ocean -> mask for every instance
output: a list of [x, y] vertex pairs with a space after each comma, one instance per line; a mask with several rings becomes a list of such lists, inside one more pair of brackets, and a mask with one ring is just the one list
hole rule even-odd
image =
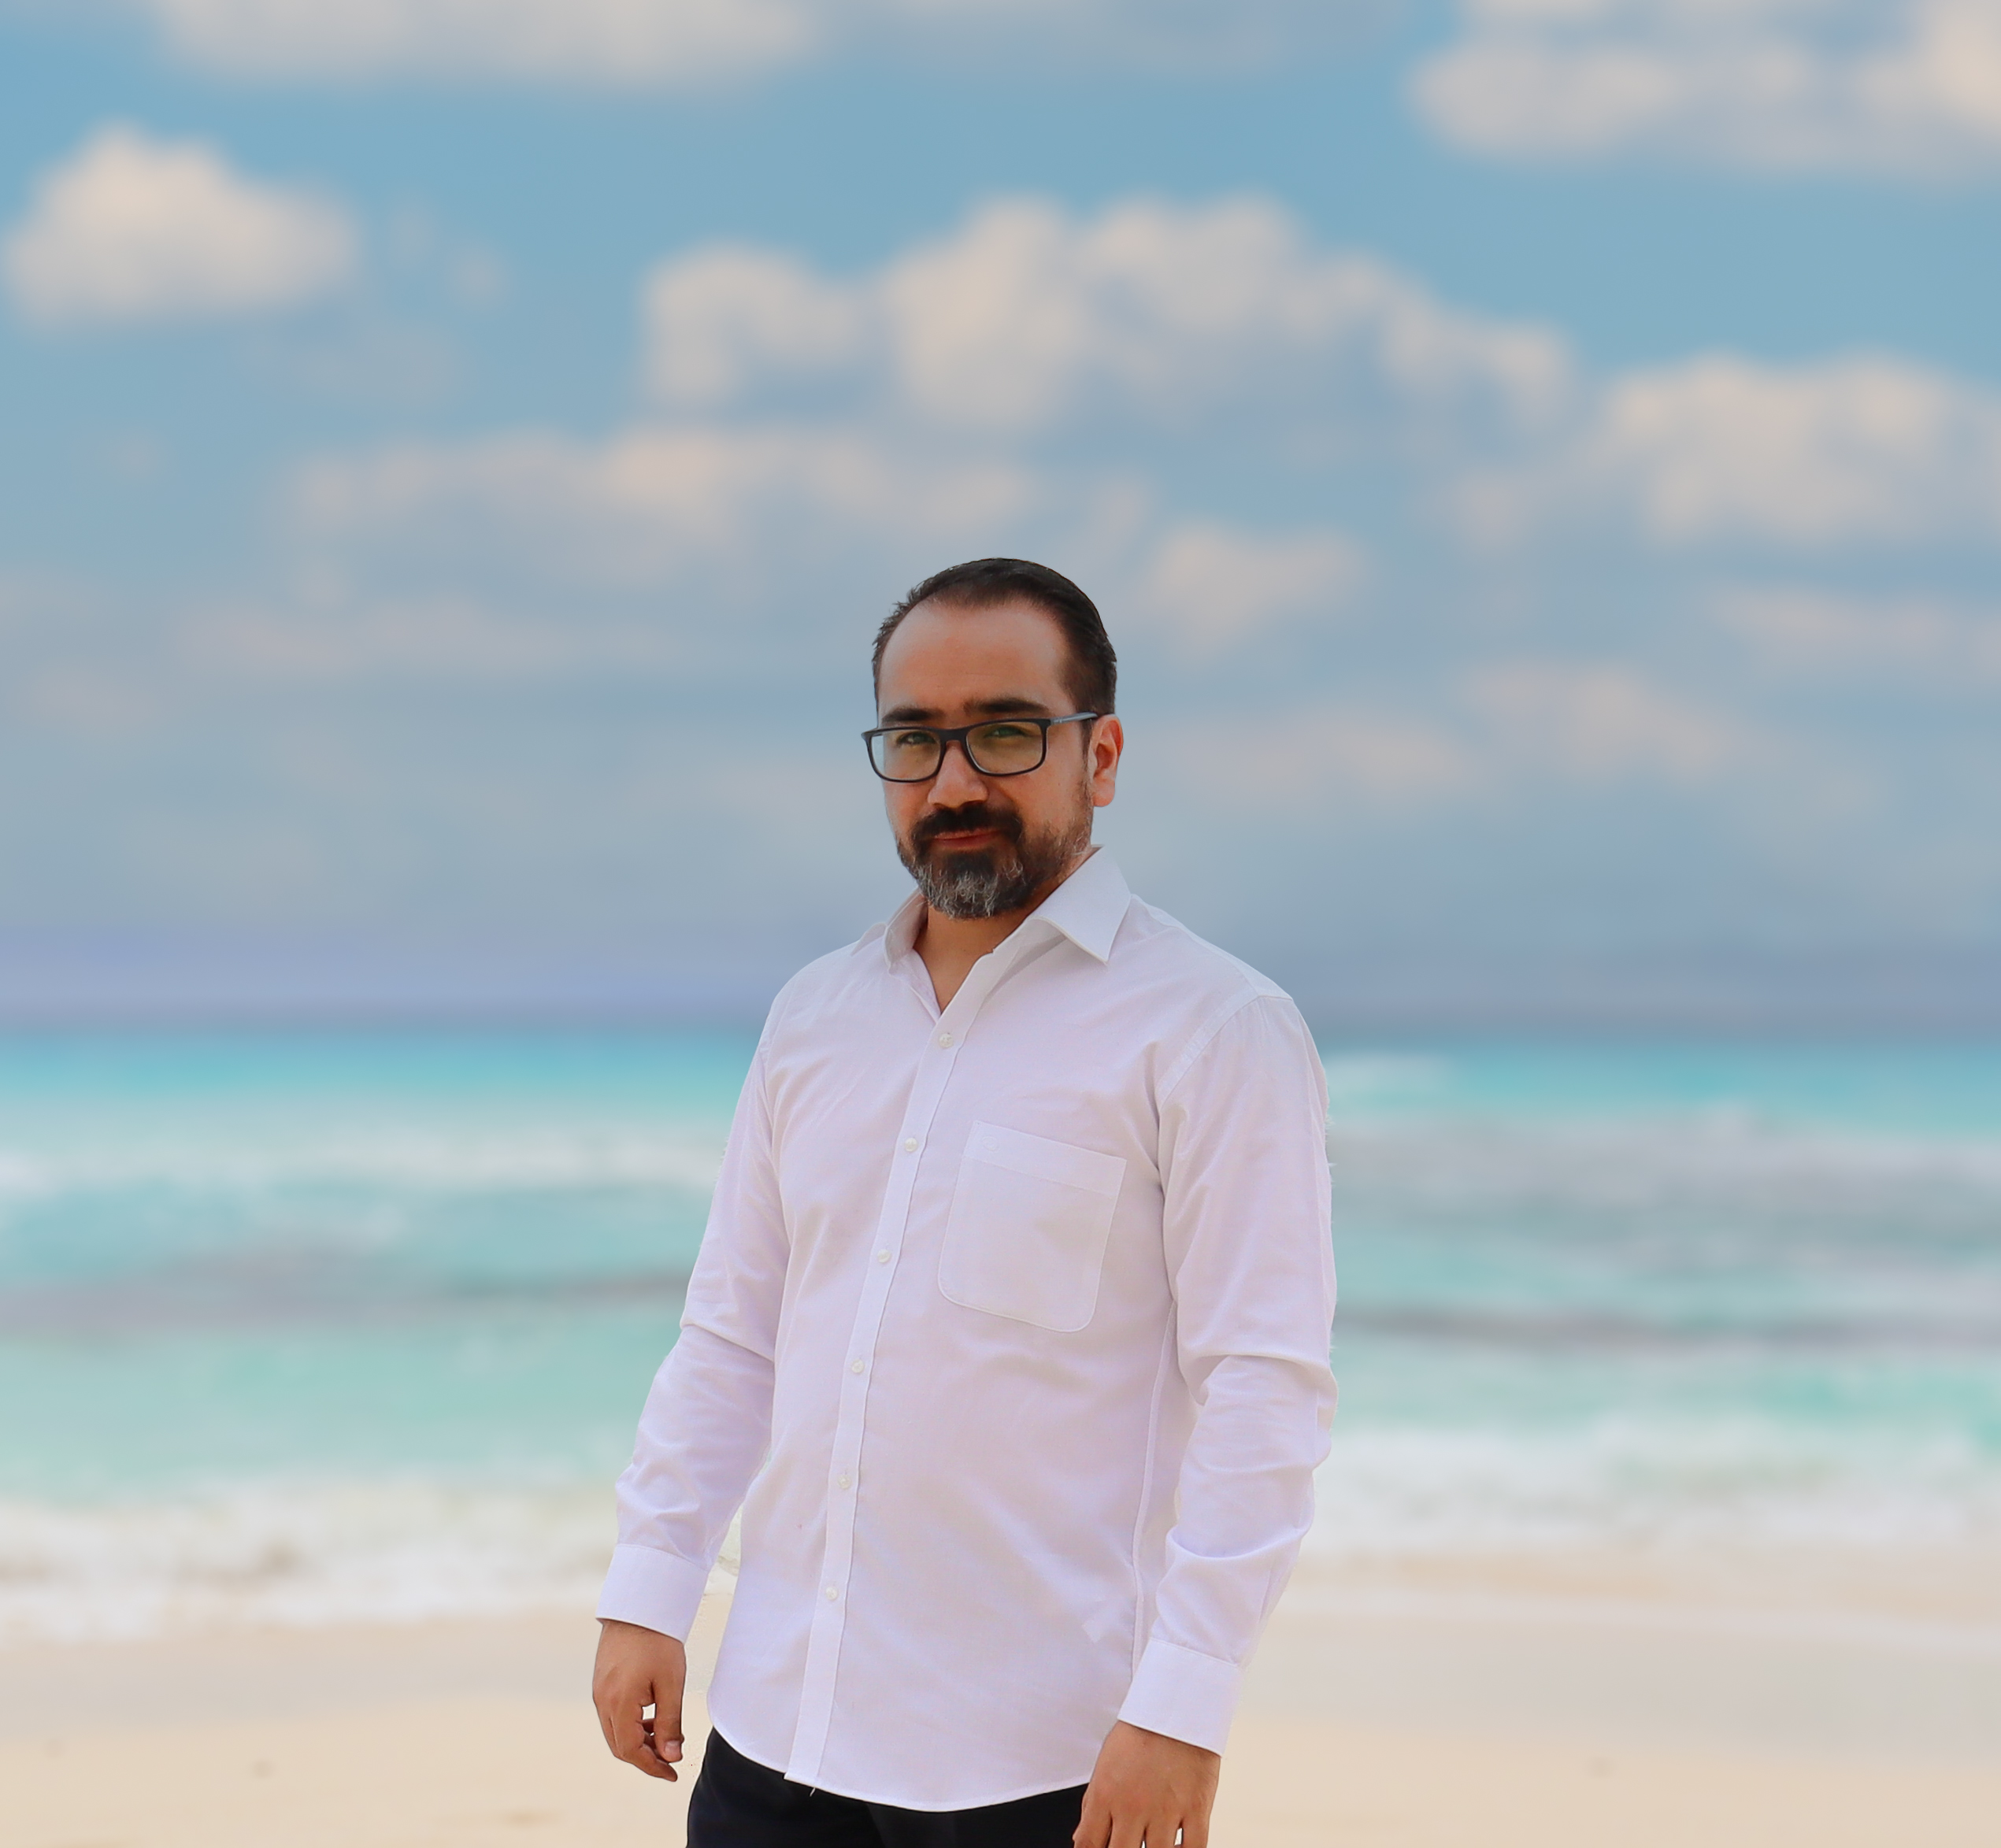
[[[246, 1624], [314, 1624], [573, 1609], [590, 1598], [612, 1537], [611, 1493], [649, 1378], [669, 1343], [751, 1035], [717, 1032], [325, 1031], [16, 1035], [0, 1050], [0, 1640], [122, 1638]], [[1310, 1550], [1319, 1562], [1809, 1547], [1855, 1556], [2001, 1545], [2001, 1047], [1962, 1044], [1469, 1043], [1383, 1048], [1328, 1043], [1343, 1401]]]

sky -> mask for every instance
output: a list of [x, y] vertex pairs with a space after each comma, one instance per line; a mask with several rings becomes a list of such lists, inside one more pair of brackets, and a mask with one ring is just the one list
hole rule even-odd
[[2001, 1002], [2001, 0], [0, 0], [0, 1015], [434, 1010], [637, 1014], [752, 1009], [798, 963], [856, 935], [905, 892], [862, 750], [873, 627], [907, 585], [956, 559], [1003, 552], [1044, 559], [1092, 592], [1121, 652], [1128, 762], [1100, 832], [1140, 893], [1277, 977], [1328, 1022], [1992, 1026]]

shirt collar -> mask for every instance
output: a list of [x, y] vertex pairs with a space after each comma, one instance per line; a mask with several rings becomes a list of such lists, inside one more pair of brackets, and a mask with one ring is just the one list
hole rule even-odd
[[[1131, 900], [1130, 890], [1108, 850], [1098, 847], [1025, 921], [1020, 931], [1039, 924], [1058, 931], [1101, 963], [1106, 961]], [[893, 964], [912, 951], [925, 908], [921, 894], [914, 891], [884, 925], [882, 940], [885, 958]]]
[[1043, 902], [1026, 922], [1040, 921], [1054, 928], [1101, 963], [1107, 961], [1115, 938], [1131, 901], [1130, 890], [1109, 851], [1099, 847]]

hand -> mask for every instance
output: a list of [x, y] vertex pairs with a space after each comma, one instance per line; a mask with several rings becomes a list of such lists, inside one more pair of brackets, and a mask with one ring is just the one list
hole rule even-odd
[[[606, 1742], [614, 1756], [654, 1777], [676, 1781], [676, 1764], [683, 1757], [682, 1701], [686, 1676], [686, 1655], [683, 1642], [658, 1631], [617, 1620], [603, 1620], [593, 1678], [592, 1697]], [[654, 1709], [650, 1720], [643, 1713], [649, 1705]]]
[[1221, 1761], [1216, 1753], [1121, 1722], [1116, 1724], [1101, 1750], [1084, 1799], [1081, 1820], [1073, 1839], [1076, 1848], [1172, 1848], [1178, 1838], [1185, 1848], [1207, 1848], [1210, 1820]]

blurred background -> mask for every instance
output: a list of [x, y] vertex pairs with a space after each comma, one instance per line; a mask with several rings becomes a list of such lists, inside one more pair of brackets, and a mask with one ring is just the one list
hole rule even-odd
[[965, 556], [1027, 554], [1072, 573], [1099, 600], [1123, 659], [1128, 776], [1102, 831], [1138, 891], [1286, 983], [1321, 1032], [1332, 1089], [1344, 1410], [1312, 1554], [1340, 1584], [1687, 1594], [1961, 1637], [2001, 1615], [2001, 10], [1990, 0], [0, 0], [0, 1639], [43, 1642], [582, 1608], [610, 1544], [609, 1483], [665, 1346], [761, 1009], [790, 971], [884, 916], [904, 891], [861, 750], [872, 628], [906, 586]]

